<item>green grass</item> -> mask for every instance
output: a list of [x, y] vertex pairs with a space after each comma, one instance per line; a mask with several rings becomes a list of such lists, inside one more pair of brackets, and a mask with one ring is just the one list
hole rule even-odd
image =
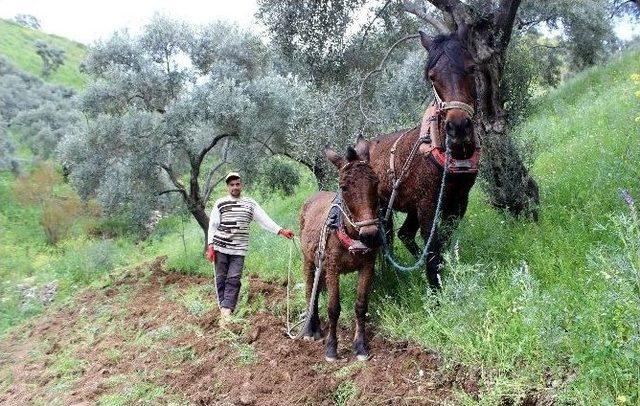
[[559, 400], [581, 404], [615, 404], [625, 399], [631, 404], [639, 403], [640, 371], [640, 328], [638, 324], [640, 293], [612, 275], [633, 275], [632, 261], [621, 259], [636, 256], [638, 235], [628, 219], [629, 210], [620, 197], [618, 188], [627, 188], [635, 198], [640, 198], [640, 185], [637, 164], [640, 158], [640, 125], [634, 121], [640, 103], [633, 95], [631, 73], [640, 72], [640, 53], [631, 51], [608, 66], [588, 70], [540, 100], [533, 115], [515, 131], [517, 137], [535, 145], [533, 171], [541, 192], [541, 220], [535, 223], [510, 219], [491, 209], [478, 189], [474, 190], [468, 213], [455, 235], [459, 249], [451, 254], [445, 277], [445, 288], [437, 306], [418, 281], [410, 281], [401, 298], [377, 298], [376, 311], [385, 330], [394, 336], [413, 339], [467, 364], [482, 367], [485, 385], [482, 404], [496, 404], [504, 396], [519, 398], [532, 389], [549, 392]]
[[[33, 315], [41, 312], [45, 306], [40, 298], [46, 284], [56, 283], [54, 299], [58, 301], [70, 296], [80, 288], [98, 280], [109, 272], [121, 266], [141, 261], [145, 258], [136, 250], [133, 239], [125, 238], [106, 240], [88, 238], [84, 233], [82, 224], [85, 219], [79, 219], [68, 238], [54, 246], [48, 245], [40, 222], [41, 208], [37, 205], [25, 205], [16, 200], [11, 187], [16, 181], [13, 175], [3, 171], [0, 175], [0, 232], [0, 320], [0, 336], [4, 335], [8, 328]], [[26, 295], [23, 289], [30, 289], [33, 295]], [[60, 185], [59, 188], [68, 188], [68, 185]]]
[[65, 63], [61, 66], [46, 79], [49, 82], [67, 86], [78, 90], [83, 88], [88, 78], [79, 71], [79, 67], [86, 54], [87, 50], [85, 45], [69, 40], [65, 38], [24, 27], [8, 20], [0, 19], [0, 55], [8, 59], [12, 64], [25, 71], [34, 75], [42, 77], [42, 59], [35, 53], [34, 40], [42, 40], [65, 51]]

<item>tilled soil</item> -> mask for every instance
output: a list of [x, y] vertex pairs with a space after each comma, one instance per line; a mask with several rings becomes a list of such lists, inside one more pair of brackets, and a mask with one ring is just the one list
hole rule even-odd
[[284, 301], [284, 288], [255, 278], [249, 278], [250, 303], [264, 297], [260, 308], [226, 329], [218, 327], [218, 313], [211, 279], [166, 271], [161, 257], [152, 263], [139, 267], [108, 286], [79, 293], [72, 304], [53, 309], [15, 331], [0, 344], [0, 404], [127, 404], [131, 403], [219, 405], [247, 404], [264, 405], [330, 405], [334, 404], [427, 405], [455, 404], [454, 390], [463, 391], [473, 397], [477, 396], [478, 384], [473, 374], [458, 371], [443, 373], [441, 360], [437, 355], [409, 343], [385, 340], [369, 327], [372, 359], [359, 363], [351, 352], [352, 333], [348, 328], [340, 331], [340, 360], [334, 363], [325, 362], [323, 342], [293, 341], [283, 334], [283, 320], [268, 311]]

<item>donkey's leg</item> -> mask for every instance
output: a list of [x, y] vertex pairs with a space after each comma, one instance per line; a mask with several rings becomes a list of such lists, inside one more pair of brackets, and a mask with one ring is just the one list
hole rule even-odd
[[419, 247], [415, 241], [415, 237], [420, 226], [416, 210], [410, 210], [407, 215], [406, 219], [400, 228], [398, 232], [398, 236], [405, 246], [416, 259], [420, 253]]
[[354, 348], [358, 360], [363, 361], [368, 359], [369, 355], [365, 332], [365, 320], [368, 307], [368, 302], [370, 290], [374, 275], [374, 262], [372, 261], [360, 269], [357, 290], [357, 297], [355, 305], [356, 320], [356, 324], [354, 342]]
[[329, 331], [326, 342], [326, 346], [325, 359], [328, 361], [337, 361], [337, 345], [338, 341], [337, 336], [337, 328], [338, 320], [341, 308], [340, 306], [339, 287], [339, 275], [336, 267], [326, 264], [326, 280], [328, 296]]
[[[311, 339], [316, 340], [321, 338], [320, 323], [318, 312], [318, 300], [320, 288], [318, 287], [314, 300], [314, 305], [311, 314], [307, 314], [308, 319], [305, 323], [304, 329], [301, 336], [305, 339]], [[304, 272], [306, 279], [306, 296], [307, 312], [308, 310], [308, 305], [311, 297], [315, 275], [315, 265], [314, 261], [305, 260], [304, 265]]]

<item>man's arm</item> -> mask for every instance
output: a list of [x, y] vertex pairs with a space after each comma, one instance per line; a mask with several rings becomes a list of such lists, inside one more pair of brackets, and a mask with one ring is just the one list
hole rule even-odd
[[277, 235], [282, 228], [273, 220], [267, 214], [258, 203], [254, 201], [254, 218], [262, 228]]
[[272, 232], [276, 234], [281, 235], [286, 238], [291, 239], [295, 236], [292, 230], [282, 228], [270, 218], [262, 208], [254, 200], [254, 218], [264, 229]]
[[220, 213], [218, 207], [218, 202], [216, 201], [211, 212], [210, 216], [208, 232], [207, 234], [208, 238], [208, 244], [213, 244], [213, 237], [214, 233], [217, 229], [220, 223]]

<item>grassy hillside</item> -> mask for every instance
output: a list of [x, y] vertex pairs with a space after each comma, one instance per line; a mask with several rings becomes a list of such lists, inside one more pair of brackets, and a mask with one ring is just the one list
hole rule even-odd
[[578, 404], [637, 404], [640, 381], [640, 325], [640, 297], [639, 226], [636, 214], [621, 200], [619, 188], [628, 188], [632, 195], [640, 199], [640, 181], [637, 163], [640, 159], [640, 124], [636, 120], [639, 104], [630, 75], [640, 72], [640, 54], [635, 50], [605, 66], [587, 70], [538, 101], [536, 111], [516, 132], [517, 137], [525, 142], [534, 158], [532, 170], [541, 190], [541, 220], [536, 223], [512, 220], [489, 208], [477, 187], [466, 217], [456, 235], [458, 249], [451, 253], [451, 262], [445, 277], [448, 285], [438, 307], [415, 288], [400, 303], [391, 299], [381, 312], [382, 322], [388, 332], [400, 337], [409, 337], [480, 368], [487, 386], [486, 404], [496, 404], [503, 395], [523, 395], [532, 388]]
[[24, 27], [8, 20], [0, 19], [0, 54], [20, 69], [41, 77], [42, 65], [42, 60], [35, 52], [34, 41], [40, 39], [66, 51], [65, 63], [55, 72], [51, 74], [47, 81], [79, 89], [83, 87], [87, 78], [79, 72], [79, 67], [87, 51], [84, 45], [58, 36], [47, 34], [40, 31]]

